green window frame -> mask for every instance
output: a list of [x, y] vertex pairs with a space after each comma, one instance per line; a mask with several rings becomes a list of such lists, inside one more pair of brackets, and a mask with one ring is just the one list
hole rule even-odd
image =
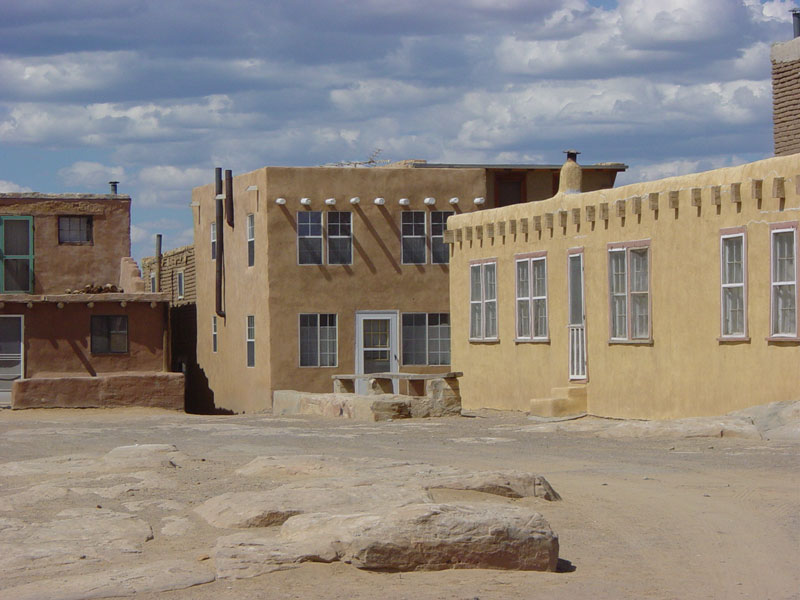
[[[15, 293], [33, 293], [34, 267], [33, 216], [1, 216], [0, 221], [0, 293], [8, 294]], [[21, 221], [27, 225], [27, 245], [24, 240], [12, 238], [12, 228], [19, 228]]]

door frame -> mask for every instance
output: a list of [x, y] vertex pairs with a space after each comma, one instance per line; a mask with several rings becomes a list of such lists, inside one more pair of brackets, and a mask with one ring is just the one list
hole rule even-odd
[[[568, 311], [568, 360], [569, 382], [584, 382], [588, 381], [588, 345], [586, 339], [586, 309], [585, 286], [585, 262], [584, 247], [574, 248], [568, 250], [567, 274], [568, 292], [568, 303], [567, 307]], [[571, 262], [577, 257], [580, 261], [581, 324], [571, 322], [572, 295], [573, 293], [571, 276]], [[583, 374], [573, 374], [572, 369], [573, 354], [574, 350], [572, 346], [573, 342], [572, 327], [579, 327], [580, 344], [582, 347]]]
[[[365, 319], [379, 319], [384, 318], [389, 320], [390, 371], [397, 372], [399, 368], [399, 310], [366, 310], [364, 311], [356, 311], [355, 316], [355, 373], [359, 375], [364, 374], [363, 353], [363, 329], [362, 324]], [[366, 380], [356, 378], [355, 387], [356, 393], [361, 394], [366, 393]], [[396, 379], [393, 383], [393, 392], [398, 394], [398, 382]]]
[[[21, 314], [1, 314], [0, 318], [15, 318], [19, 319], [20, 327], [20, 374], [19, 379], [24, 378], [25, 376], [25, 317]], [[0, 404], [10, 403], [11, 399], [11, 390], [7, 392], [0, 391]], [[9, 396], [6, 398], [6, 393]], [[4, 355], [0, 355], [1, 358]]]

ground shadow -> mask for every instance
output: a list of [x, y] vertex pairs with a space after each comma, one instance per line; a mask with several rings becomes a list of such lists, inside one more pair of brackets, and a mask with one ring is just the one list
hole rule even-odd
[[571, 561], [565, 559], [559, 558], [557, 565], [556, 572], [561, 573], [571, 573], [576, 571], [577, 567], [571, 563]]

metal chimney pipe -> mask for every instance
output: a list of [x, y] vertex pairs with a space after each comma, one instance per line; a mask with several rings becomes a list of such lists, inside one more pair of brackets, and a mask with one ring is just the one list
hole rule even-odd
[[223, 209], [222, 184], [222, 169], [218, 167], [215, 171], [216, 232], [216, 258], [215, 262], [216, 270], [215, 293], [216, 305], [215, 307], [217, 315], [224, 318], [222, 291], [223, 283], [223, 266], [224, 246]]
[[800, 9], [793, 9], [791, 10], [793, 21], [793, 37], [795, 38], [800, 37]]
[[156, 292], [161, 292], [161, 273], [162, 251], [162, 234], [156, 234], [155, 239], [155, 251], [156, 263], [155, 267], [156, 281]]
[[119, 182], [117, 181], [109, 181], [110, 188], [110, 192], [113, 196], [118, 194], [118, 186]]
[[225, 215], [227, 223], [230, 227], [234, 226], [233, 190], [232, 171], [228, 169], [225, 172]]

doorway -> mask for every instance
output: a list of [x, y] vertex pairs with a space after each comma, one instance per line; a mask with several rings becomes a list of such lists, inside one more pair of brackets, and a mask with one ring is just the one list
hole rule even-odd
[[11, 406], [11, 390], [13, 382], [24, 375], [23, 354], [23, 315], [0, 315], [0, 405]]
[[[395, 372], [399, 370], [398, 349], [398, 316], [396, 311], [373, 311], [369, 312], [356, 312], [356, 374], [364, 374], [386, 372]], [[367, 381], [362, 379], [356, 379], [355, 390], [357, 394], [365, 394], [367, 390]], [[398, 382], [393, 381], [393, 391], [397, 394]]]

